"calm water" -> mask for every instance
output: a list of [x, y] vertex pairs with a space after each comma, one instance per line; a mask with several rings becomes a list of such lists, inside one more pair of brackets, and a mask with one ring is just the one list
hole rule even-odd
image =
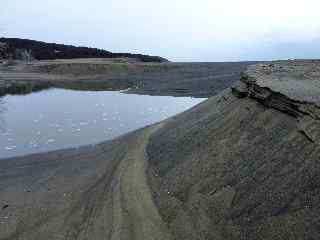
[[114, 138], [128, 132], [162, 120], [188, 109], [204, 100], [194, 98], [133, 95], [116, 92], [105, 91], [101, 92], [83, 91], [77, 91], [57, 89], [53, 89], [45, 91], [39, 92], [23, 96], [7, 96], [0, 99], [0, 158], [4, 158], [73, 147], [96, 143]]

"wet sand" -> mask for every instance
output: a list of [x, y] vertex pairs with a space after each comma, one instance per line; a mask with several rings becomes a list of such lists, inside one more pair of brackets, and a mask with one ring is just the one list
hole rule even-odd
[[17, 62], [11, 66], [4, 66], [0, 67], [0, 92], [2, 95], [8, 93], [23, 93], [53, 87], [83, 90], [117, 90], [130, 89], [129, 93], [145, 94], [152, 95], [187, 96], [200, 97], [207, 97], [215, 95], [220, 91], [231, 86], [233, 82], [238, 80], [242, 71], [253, 62], [208, 63], [137, 63], [133, 62], [123, 63], [112, 62], [102, 59], [79, 59], [77, 60], [68, 60], [40, 61], [28, 63]]

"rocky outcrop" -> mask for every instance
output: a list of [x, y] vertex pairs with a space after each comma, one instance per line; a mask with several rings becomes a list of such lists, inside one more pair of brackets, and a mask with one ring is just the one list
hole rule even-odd
[[247, 71], [243, 73], [240, 81], [235, 84], [232, 88], [233, 93], [240, 98], [250, 98], [255, 100], [268, 108], [273, 108], [285, 113], [296, 118], [300, 123], [299, 127], [301, 132], [312, 142], [320, 142], [320, 74], [320, 61], [308, 61], [276, 62], [269, 64], [262, 64], [249, 67]]

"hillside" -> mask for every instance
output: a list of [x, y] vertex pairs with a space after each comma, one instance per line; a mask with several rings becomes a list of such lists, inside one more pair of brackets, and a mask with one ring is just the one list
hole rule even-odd
[[0, 239], [103, 239], [118, 240], [137, 239], [166, 240], [170, 239], [199, 240], [211, 239], [230, 240], [319, 239], [320, 167], [319, 163], [320, 149], [320, 100], [320, 61], [284, 61], [250, 66], [242, 75], [241, 79], [233, 86], [186, 112], [154, 125], [136, 131], [111, 141], [97, 145], [0, 161], [0, 201], [3, 206], [0, 212]]
[[154, 198], [158, 208], [169, 228], [178, 239], [319, 239], [320, 235], [319, 229], [320, 173], [319, 163], [320, 123], [319, 119], [320, 93], [320, 61], [292, 61], [256, 65], [249, 68], [232, 88], [223, 92], [191, 110], [167, 121], [165, 126], [152, 135], [148, 149], [150, 164], [149, 178], [154, 190]]
[[155, 56], [151, 56], [139, 54], [123, 53], [114, 53], [104, 50], [95, 48], [83, 47], [79, 47], [68, 45], [52, 43], [48, 43], [44, 42], [26, 39], [12, 38], [0, 38], [0, 43], [4, 43], [8, 45], [10, 49], [10, 53], [12, 58], [18, 58], [16, 52], [17, 49], [23, 50], [30, 51], [33, 58], [40, 60], [68, 59], [79, 58], [133, 58], [138, 60], [142, 62], [166, 62], [167, 60], [163, 58]]

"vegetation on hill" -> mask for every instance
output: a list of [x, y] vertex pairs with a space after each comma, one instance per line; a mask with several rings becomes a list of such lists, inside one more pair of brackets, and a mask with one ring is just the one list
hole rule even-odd
[[[38, 41], [25, 39], [13, 38], [0, 38], [0, 43], [5, 43], [11, 48], [12, 52], [16, 51], [13, 49], [23, 49], [31, 52], [33, 57], [38, 60], [47, 60], [62, 59], [85, 58], [122, 58], [120, 57], [134, 58], [140, 61], [145, 62], [165, 62], [169, 60], [156, 56], [152, 56], [139, 54], [123, 53], [114, 53], [104, 50], [95, 48], [83, 47], [78, 47], [70, 45], [59, 44], [53, 43], [49, 43]], [[15, 57], [15, 54], [10, 54], [14, 57]]]

